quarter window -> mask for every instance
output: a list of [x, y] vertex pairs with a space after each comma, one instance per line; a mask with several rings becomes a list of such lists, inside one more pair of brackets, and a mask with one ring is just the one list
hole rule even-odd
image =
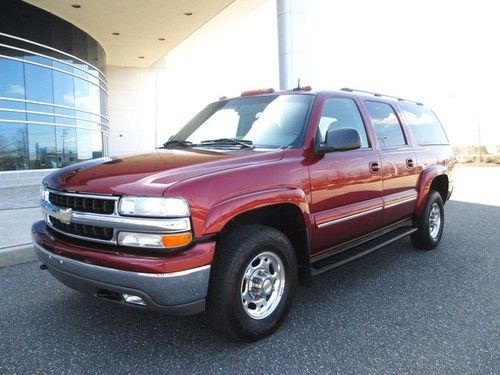
[[375, 131], [380, 147], [383, 148], [398, 147], [406, 144], [405, 138], [398, 118], [392, 107], [386, 103], [371, 101], [366, 101], [365, 104]]
[[409, 124], [412, 132], [416, 141], [420, 145], [443, 144], [449, 144], [447, 137], [436, 115], [429, 109], [417, 104], [404, 102], [398, 103]]
[[318, 127], [321, 140], [323, 142], [325, 141], [326, 133], [329, 129], [346, 128], [352, 128], [358, 131], [361, 141], [361, 148], [368, 148], [369, 146], [365, 128], [359, 111], [354, 101], [349, 98], [329, 98], [326, 103], [323, 110]]

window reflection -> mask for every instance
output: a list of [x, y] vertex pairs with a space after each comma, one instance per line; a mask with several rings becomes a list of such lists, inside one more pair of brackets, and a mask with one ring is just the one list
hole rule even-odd
[[30, 169], [38, 169], [57, 168], [57, 158], [55, 138], [55, 126], [37, 125], [28, 125], [28, 137], [29, 147]]
[[77, 78], [74, 80], [75, 88], [75, 104], [78, 108], [90, 111], [90, 87], [89, 83], [83, 80]]
[[59, 72], [55, 71], [53, 73], [53, 81], [54, 103], [61, 105], [69, 106], [73, 107], [75, 103], [74, 90], [74, 80], [72, 76]]
[[26, 99], [35, 101], [39, 101], [51, 103], [53, 102], [52, 77], [52, 71], [46, 68], [41, 67], [29, 64], [25, 64], [25, 79]]
[[72, 128], [68, 128], [56, 127], [56, 134], [57, 156], [57, 167], [61, 167], [73, 164], [73, 163], [77, 162], [77, 150], [76, 129]]
[[[106, 113], [107, 100], [105, 91], [99, 87], [100, 82], [97, 77], [105, 78], [94, 69], [78, 61], [78, 68], [88, 71], [88, 74], [72, 67], [44, 57], [31, 54], [23, 56], [18, 55], [14, 57], [25, 59], [27, 63], [7, 58], [0, 58], [0, 97], [5, 98], [0, 100], [0, 171], [15, 170], [60, 168], [81, 161], [103, 156], [108, 137], [102, 133], [99, 122], [108, 123], [101, 115]], [[75, 65], [77, 61], [67, 57], [63, 60]], [[87, 77], [85, 79], [76, 78], [73, 74]], [[62, 70], [70, 74], [55, 70], [50, 67]], [[21, 46], [33, 50], [33, 46]], [[46, 65], [39, 66], [29, 62]]]
[[77, 157], [78, 161], [82, 161], [87, 160], [92, 158], [92, 139], [91, 132], [87, 130], [77, 129]]
[[5, 100], [0, 100], [0, 118], [6, 120], [16, 120], [25, 121], [26, 119], [25, 106], [25, 102], [20, 102]]
[[92, 158], [98, 158], [103, 156], [103, 135], [101, 132], [95, 131], [91, 131], [92, 137]]
[[0, 96], [4, 97], [24, 99], [25, 95], [24, 74], [23, 68], [23, 64], [19, 62], [13, 60], [9, 60], [5, 58], [0, 58]]
[[0, 122], [0, 170], [18, 170], [29, 169], [28, 160], [28, 144], [27, 133], [25, 124], [15, 124]]
[[[55, 122], [59, 124], [70, 125], [76, 125], [76, 120], [73, 118], [76, 116], [76, 112], [73, 110], [63, 108], [59, 108], [55, 107], [55, 113], [60, 115], [62, 116], [56, 116], [55, 118]], [[62, 117], [64, 116], [69, 116], [67, 117]]]
[[449, 144], [449, 142], [443, 128], [436, 115], [429, 109], [411, 102], [401, 102], [399, 104], [408, 121], [414, 137], [416, 141], [419, 145], [444, 144]]
[[[52, 65], [53, 60], [42, 56], [34, 55], [25, 55], [24, 58], [25, 60], [35, 62], [35, 63], [49, 66], [53, 66]], [[45, 69], [47, 69], [43, 67], [41, 67], [39, 68]]]
[[27, 112], [27, 120], [30, 121], [44, 122], [53, 123], [54, 121], [54, 116], [49, 116], [53, 111], [53, 107], [47, 105], [43, 105], [26, 103], [27, 111], [35, 112], [37, 113], [33, 113]]
[[365, 101], [366, 107], [375, 130], [376, 135], [379, 142], [379, 146], [382, 148], [396, 147], [405, 145], [406, 143], [400, 123], [394, 110], [389, 104], [373, 101]]

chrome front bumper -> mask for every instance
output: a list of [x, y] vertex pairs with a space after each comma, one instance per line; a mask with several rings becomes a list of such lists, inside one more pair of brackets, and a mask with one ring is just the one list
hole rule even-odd
[[205, 308], [205, 299], [207, 295], [210, 271], [210, 265], [200, 267], [179, 272], [156, 274], [133, 272], [93, 265], [57, 255], [51, 252], [34, 242], [34, 250], [39, 259], [47, 268], [54, 277], [69, 287], [82, 292], [133, 306], [120, 297], [124, 294], [139, 296], [145, 303], [144, 307], [165, 312], [174, 315], [188, 315], [202, 312]]

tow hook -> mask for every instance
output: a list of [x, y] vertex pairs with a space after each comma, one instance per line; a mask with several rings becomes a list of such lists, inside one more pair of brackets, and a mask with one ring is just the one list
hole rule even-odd
[[40, 266], [40, 270], [47, 270], [48, 268], [45, 264], [41, 264]]

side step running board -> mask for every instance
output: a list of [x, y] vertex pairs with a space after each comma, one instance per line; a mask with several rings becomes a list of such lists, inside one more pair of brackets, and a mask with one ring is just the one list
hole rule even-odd
[[311, 264], [311, 271], [312, 275], [316, 275], [349, 262], [367, 254], [416, 231], [416, 228], [407, 226], [398, 228], [381, 236], [361, 244], [316, 261]]

